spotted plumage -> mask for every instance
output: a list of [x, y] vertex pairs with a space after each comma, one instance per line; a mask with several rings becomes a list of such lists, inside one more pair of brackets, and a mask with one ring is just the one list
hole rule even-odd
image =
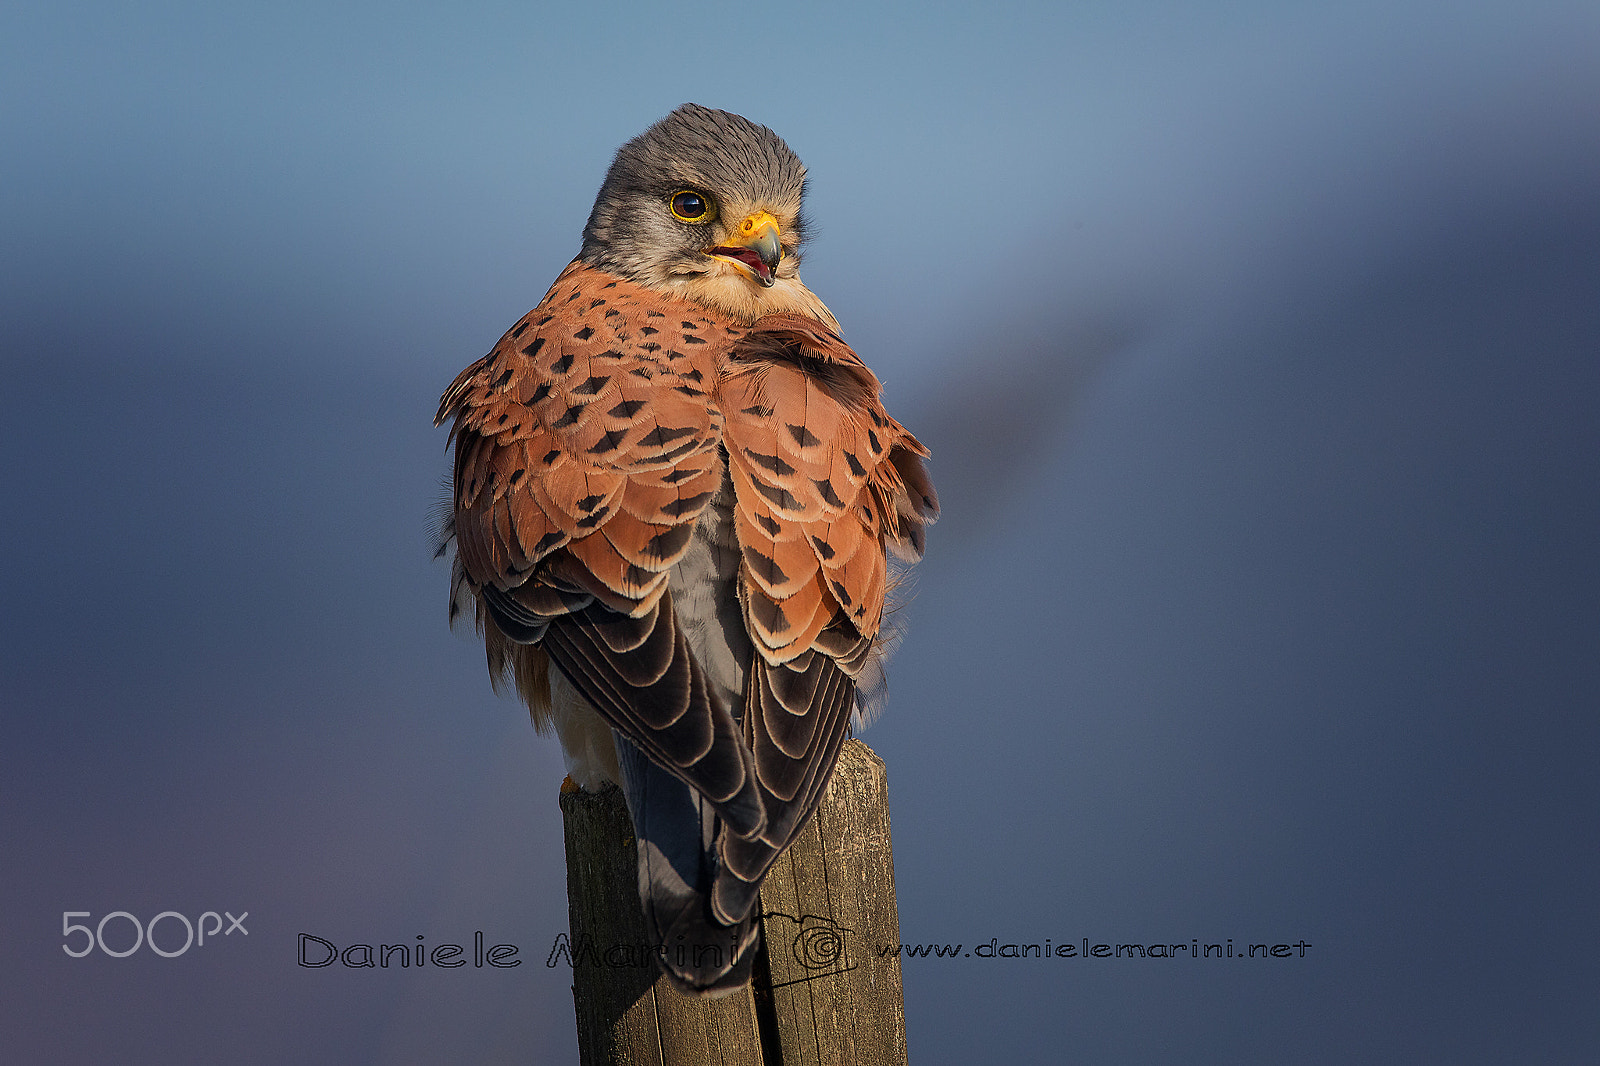
[[687, 104], [619, 151], [586, 228], [584, 247], [542, 301], [445, 391], [437, 420], [454, 422], [455, 468], [450, 522], [456, 546], [454, 607], [471, 609], [484, 634], [493, 677], [510, 676], [542, 725], [556, 726], [578, 784], [622, 783], [640, 840], [640, 896], [659, 942], [716, 945], [687, 965], [663, 958], [665, 971], [685, 991], [716, 994], [743, 984], [753, 955], [752, 912], [763, 876], [812, 813], [828, 780], [880, 636], [891, 552], [915, 560], [938, 506], [922, 462], [927, 450], [882, 408], [878, 380], [839, 336], [832, 314], [797, 278], [803, 167], [776, 135], [739, 117]]

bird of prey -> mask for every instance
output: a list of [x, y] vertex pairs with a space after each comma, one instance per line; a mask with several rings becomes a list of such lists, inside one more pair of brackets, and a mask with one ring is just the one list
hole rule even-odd
[[874, 678], [892, 555], [915, 561], [938, 505], [923, 462], [929, 452], [882, 407], [879, 381], [841, 337], [835, 317], [798, 277], [805, 167], [776, 133], [734, 114], [687, 103], [618, 150], [589, 215], [580, 252], [541, 301], [444, 392], [436, 423], [453, 420], [454, 483], [442, 552], [454, 537], [452, 612], [474, 617], [485, 640], [492, 679], [511, 679], [541, 730], [554, 726], [576, 787], [620, 783], [637, 833], [640, 900], [664, 970], [678, 988], [697, 995], [727, 994], [747, 981], [756, 946], [753, 909], [764, 876], [819, 803], [863, 691]]

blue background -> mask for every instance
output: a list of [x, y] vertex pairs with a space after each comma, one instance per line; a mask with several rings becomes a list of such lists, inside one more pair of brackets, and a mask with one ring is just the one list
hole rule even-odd
[[[0, 1042], [14, 1062], [575, 1062], [569, 975], [542, 963], [566, 916], [556, 746], [488, 688], [476, 642], [445, 630], [447, 572], [429, 539], [447, 460], [431, 419], [440, 390], [537, 300], [568, 259], [614, 147], [686, 99], [739, 112], [778, 130], [809, 165], [816, 234], [803, 272], [886, 383], [890, 408], [930, 445], [946, 512], [907, 607], [887, 713], [864, 737], [889, 763], [902, 937], [917, 942], [1310, 942], [1303, 960], [908, 960], [903, 981], [913, 1063], [1594, 1062], [1599, 1055], [1600, 793], [1600, 16], [1593, 4], [1121, 4], [564, 6], [19, 2], [0, 11], [0, 738]], [[60, 913], [245, 911], [247, 928], [174, 959], [64, 955]], [[474, 931], [521, 948], [517, 969], [344, 970], [297, 967], [296, 934], [348, 942], [471, 943]]]

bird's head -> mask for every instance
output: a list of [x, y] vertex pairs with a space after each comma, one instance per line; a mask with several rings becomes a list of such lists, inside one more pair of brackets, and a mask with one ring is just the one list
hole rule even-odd
[[748, 322], [771, 312], [805, 313], [837, 329], [831, 313], [799, 280], [798, 267], [804, 231], [802, 204], [806, 172], [802, 163], [775, 132], [736, 115], [687, 103], [618, 149], [584, 230], [583, 261], [656, 290], [680, 296]]

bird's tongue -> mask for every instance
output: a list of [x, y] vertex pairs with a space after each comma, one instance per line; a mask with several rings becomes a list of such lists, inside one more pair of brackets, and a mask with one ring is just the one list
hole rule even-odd
[[771, 272], [766, 264], [754, 250], [748, 248], [720, 246], [712, 249], [712, 254], [737, 260], [743, 263], [756, 273], [762, 280], [770, 280]]

